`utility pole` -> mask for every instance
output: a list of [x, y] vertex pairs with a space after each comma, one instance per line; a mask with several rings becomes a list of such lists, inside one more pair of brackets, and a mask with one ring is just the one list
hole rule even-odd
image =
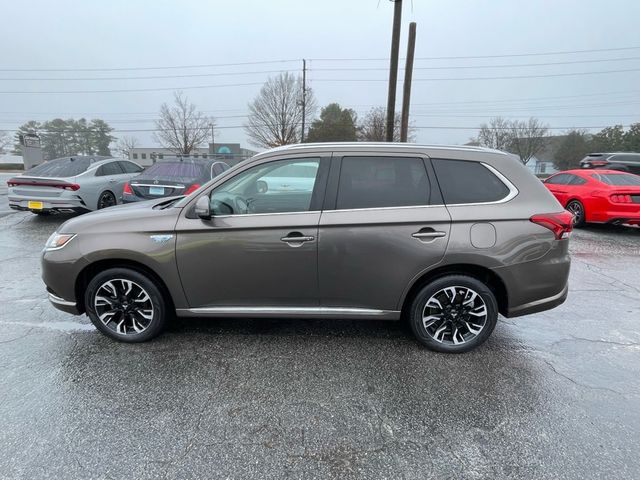
[[393, 142], [393, 137], [395, 113], [396, 89], [399, 51], [399, 45], [401, 25], [402, 0], [390, 0], [394, 2], [394, 11], [392, 35], [390, 63], [387, 110], [386, 133], [386, 142]]
[[401, 125], [400, 142], [407, 142], [408, 136], [409, 113], [410, 107], [410, 99], [412, 83], [412, 77], [416, 36], [416, 22], [411, 22], [409, 26], [409, 31], [407, 53], [405, 68], [403, 91], [403, 98], [401, 120]]
[[212, 158], [215, 158], [215, 144], [214, 127], [213, 123], [210, 124], [211, 132], [211, 142], [212, 142], [211, 146], [212, 154]]
[[302, 105], [301, 138], [301, 143], [304, 143], [305, 137], [305, 131], [306, 109], [306, 61], [307, 60], [303, 59], [302, 84], [302, 99], [301, 103]]

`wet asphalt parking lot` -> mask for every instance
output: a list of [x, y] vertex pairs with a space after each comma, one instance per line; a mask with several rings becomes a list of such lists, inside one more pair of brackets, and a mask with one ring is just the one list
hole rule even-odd
[[258, 320], [178, 320], [166, 333], [151, 343], [132, 345], [118, 344], [99, 334], [85, 317], [72, 317], [49, 306], [40, 277], [39, 256], [45, 240], [65, 218], [40, 218], [28, 213], [10, 213], [7, 206], [5, 175], [0, 176], [0, 478], [181, 478], [409, 478], [536, 478], [640, 478], [640, 228], [592, 227], [575, 232], [571, 241], [573, 258], [569, 298], [563, 306], [548, 312], [510, 320], [502, 318], [490, 340], [478, 350], [462, 355], [435, 354], [419, 346], [403, 324], [382, 322]]

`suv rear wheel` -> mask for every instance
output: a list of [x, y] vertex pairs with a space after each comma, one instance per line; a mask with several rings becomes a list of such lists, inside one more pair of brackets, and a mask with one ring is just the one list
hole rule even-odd
[[413, 333], [422, 344], [432, 350], [449, 353], [460, 353], [468, 351], [482, 344], [491, 334], [496, 324], [498, 314], [497, 303], [494, 295], [487, 285], [473, 277], [461, 275], [449, 275], [433, 281], [421, 289], [414, 298], [411, 306], [409, 319]]
[[157, 336], [163, 330], [167, 320], [167, 307], [160, 291], [153, 281], [139, 272], [126, 268], [112, 268], [99, 273], [89, 282], [85, 294], [85, 306], [87, 314], [98, 330], [110, 337], [120, 341], [133, 343], [147, 341]]

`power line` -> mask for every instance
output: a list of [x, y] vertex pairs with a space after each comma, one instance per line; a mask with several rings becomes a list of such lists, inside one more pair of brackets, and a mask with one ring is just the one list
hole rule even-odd
[[[640, 90], [627, 90], [625, 91], [617, 91], [568, 95], [537, 97], [524, 97], [504, 99], [477, 100], [439, 102], [415, 103], [412, 106], [436, 106], [475, 105], [503, 103], [516, 103], [571, 99], [610, 96], [623, 96], [640, 94]], [[1, 115], [11, 114], [45, 116], [57, 116], [72, 115], [76, 116], [109, 115], [157, 115], [159, 111], [131, 112], [33, 112], [11, 111], [1, 111]], [[233, 109], [219, 109], [201, 110], [202, 113], [229, 112], [241, 112], [246, 110], [235, 108]], [[355, 108], [364, 107], [370, 107], [381, 106], [377, 104], [359, 104], [350, 106]], [[616, 104], [623, 104], [629, 102], [618, 102]], [[600, 104], [586, 106], [600, 106]], [[610, 105], [613, 103], [608, 103], [605, 105]], [[581, 104], [576, 107], [582, 107]], [[222, 118], [217, 115], [216, 118]], [[535, 107], [539, 106], [534, 104]]]
[[[411, 128], [418, 129], [433, 129], [456, 130], [478, 130], [479, 126], [445, 126], [439, 125], [437, 126], [411, 126]], [[548, 127], [548, 130], [591, 129], [602, 129], [612, 126], [610, 125], [600, 125], [596, 126], [566, 126]], [[86, 133], [90, 130], [54, 130], [36, 130], [37, 134], [57, 133], [61, 134]], [[141, 132], [171, 131], [171, 129], [113, 129], [110, 133]], [[215, 127], [218, 129], [227, 129], [244, 128], [246, 125], [233, 125], [229, 126]], [[11, 132], [17, 132], [20, 130], [14, 129], [4, 131]], [[186, 130], [202, 130], [200, 127]], [[632, 125], [620, 125], [624, 128], [630, 127]], [[270, 125], [264, 124], [264, 126], [278, 126], [276, 125]], [[300, 122], [293, 124], [299, 126]]]
[[[503, 54], [464, 56], [446, 56], [424, 57], [416, 57], [416, 60], [444, 60], [467, 59], [505, 58], [515, 57], [538, 56], [564, 55], [569, 54], [576, 54], [617, 51], [638, 50], [640, 46], [632, 46], [628, 47], [624, 47], [600, 49], [591, 49], [567, 51], [536, 52], [524, 53]], [[377, 57], [379, 58], [315, 58], [310, 60], [317, 61], [388, 61], [388, 58]]]
[[[606, 59], [580, 60], [574, 61], [550, 62], [519, 64], [476, 65], [439, 66], [418, 67], [414, 67], [414, 70], [439, 70], [462, 69], [475, 69], [498, 68], [508, 68], [529, 67], [548, 66], [593, 63], [640, 60], [640, 57], [624, 57], [626, 58]], [[386, 67], [331, 67], [327, 68], [321, 67], [311, 69], [314, 71], [375, 71], [386, 70]]]
[[[134, 67], [89, 67], [39, 68], [1, 68], [0, 72], [80, 72], [135, 71], [181, 69], [225, 67], [300, 62], [300, 59], [277, 59], [273, 60], [249, 61], [242, 62], [209, 64], [174, 65]], [[640, 46], [629, 46], [625, 47], [595, 49], [573, 50], [542, 52], [535, 52], [500, 54], [481, 55], [417, 57], [416, 60], [447, 60], [470, 59], [505, 58], [536, 56], [567, 55], [589, 53], [639, 50]], [[308, 59], [317, 62], [342, 61], [388, 61], [388, 57], [379, 57], [377, 58], [314, 58]]]
[[209, 64], [160, 66], [144, 67], [122, 67], [100, 68], [30, 68], [26, 69], [14, 68], [10, 68], [0, 69], [0, 72], [78, 72], [101, 71], [129, 71], [152, 70], [177, 69], [202, 68], [207, 68], [250, 65], [267, 64], [298, 62], [300, 59], [280, 59], [278, 60], [254, 61], [231, 63]]
[[[495, 80], [522, 79], [576, 76], [589, 75], [636, 72], [640, 71], [640, 67], [633, 69], [610, 70], [602, 71], [577, 72], [550, 74], [519, 75], [511, 76], [476, 77], [452, 77], [446, 78], [442, 77], [438, 78], [414, 78], [413, 81], [460, 81]], [[315, 82], [321, 81], [332, 82], [385, 82], [388, 80], [382, 79], [336, 79], [338, 78], [329, 79], [315, 78]]]
[[[221, 72], [166, 75], [128, 76], [94, 77], [21, 77], [0, 78], [0, 81], [100, 81], [123, 80], [142, 80], [209, 77], [228, 76], [298, 72], [298, 69], [281, 69], [279, 70], [269, 70], [238, 72]], [[631, 61], [640, 60], [640, 57], [623, 57], [625, 58], [605, 59], [599, 59], [553, 62], [518, 64], [476, 65], [438, 66], [414, 67], [414, 70], [435, 70], [468, 69], [513, 68], [547, 66], [624, 61]], [[321, 67], [312, 69], [314, 71], [386, 71], [388, 67]]]
[[208, 73], [190, 74], [168, 75], [136, 76], [138, 77], [125, 76], [111, 77], [59, 77], [33, 78], [0, 78], [0, 81], [99, 81], [122, 80], [142, 80], [159, 79], [182, 78], [207, 77], [228, 76], [244, 75], [282, 73], [291, 72], [298, 72], [298, 69], [290, 70], [271, 70], [240, 72], [220, 72]]
[[229, 87], [248, 86], [263, 85], [263, 82], [250, 82], [248, 83], [220, 84], [216, 85], [183, 86], [177, 87], [137, 88], [139, 89], [122, 89], [100, 90], [84, 90], [62, 91], [0, 91], [0, 94], [74, 94], [97, 93], [132, 93], [156, 91], [169, 91], [180, 90], [197, 89], [220, 88]]
[[[45, 91], [0, 91], [0, 94], [9, 94], [13, 95], [22, 94], [76, 94], [99, 93], [131, 93], [157, 91], [165, 91], [214, 88], [249, 86], [262, 85], [262, 82], [249, 82], [247, 83], [224, 84], [212, 85], [182, 86], [178, 87], [163, 87], [128, 89], [92, 90]], [[526, 79], [591, 75], [635, 72], [640, 71], [640, 67], [635, 69], [629, 69], [585, 72], [578, 72], [551, 74], [505, 76], [483, 77], [417, 78], [412, 81], [467, 81], [490, 80]], [[313, 82], [386, 82], [386, 79], [365, 79], [317, 78]]]
[[465, 104], [490, 103], [500, 103], [511, 102], [530, 101], [549, 100], [592, 97], [595, 97], [613, 95], [617, 96], [620, 95], [631, 95], [640, 94], [640, 90], [630, 90], [626, 91], [620, 91], [596, 93], [557, 96], [539, 97], [523, 97], [507, 99], [485, 100], [477, 100], [453, 102], [442, 102], [418, 103], [413, 105], [442, 105]]

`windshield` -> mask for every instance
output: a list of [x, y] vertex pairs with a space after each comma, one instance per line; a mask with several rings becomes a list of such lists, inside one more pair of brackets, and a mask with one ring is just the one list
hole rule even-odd
[[68, 157], [48, 161], [37, 166], [25, 172], [24, 176], [57, 177], [71, 177], [79, 175], [87, 170], [91, 164], [91, 160], [88, 158]]
[[592, 177], [601, 182], [609, 185], [620, 186], [640, 186], [640, 176], [635, 175], [631, 174], [622, 173], [618, 174], [611, 173], [609, 174], [593, 174]]

